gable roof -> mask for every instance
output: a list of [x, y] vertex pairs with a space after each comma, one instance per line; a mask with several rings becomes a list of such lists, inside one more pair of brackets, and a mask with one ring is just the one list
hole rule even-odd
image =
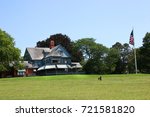
[[64, 49], [61, 45], [57, 45], [57, 46], [51, 49], [49, 48], [38, 48], [40, 47], [32, 48], [27, 48], [25, 52], [24, 59], [26, 55], [27, 57], [27, 53], [29, 55], [32, 60], [41, 60], [45, 57], [51, 57], [49, 56], [56, 57], [71, 57], [69, 53], [67, 52], [65, 48]]
[[43, 52], [50, 52], [50, 49], [48, 48], [27, 48], [25, 53], [25, 55], [27, 51], [30, 56], [32, 60], [39, 60], [43, 59], [44, 55]]
[[69, 53], [67, 52], [65, 48], [60, 45], [57, 45], [57, 46], [51, 49], [51, 51], [46, 57], [52, 56], [55, 57], [71, 57]]

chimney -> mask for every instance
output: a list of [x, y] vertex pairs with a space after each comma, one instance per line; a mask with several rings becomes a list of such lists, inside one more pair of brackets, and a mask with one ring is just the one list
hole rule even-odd
[[51, 40], [50, 43], [50, 49], [54, 48], [55, 46], [54, 40]]

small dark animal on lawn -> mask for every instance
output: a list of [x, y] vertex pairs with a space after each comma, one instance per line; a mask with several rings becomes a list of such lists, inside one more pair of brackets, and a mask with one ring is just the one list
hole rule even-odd
[[98, 80], [102, 80], [102, 79], [101, 75], [98, 79]]

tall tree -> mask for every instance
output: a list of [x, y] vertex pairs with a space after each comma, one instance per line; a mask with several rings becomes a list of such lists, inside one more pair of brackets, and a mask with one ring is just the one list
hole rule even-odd
[[123, 73], [128, 73], [129, 72], [128, 68], [129, 60], [129, 56], [132, 52], [132, 50], [130, 46], [128, 46], [130, 45], [126, 43], [124, 44], [123, 45], [122, 57], [123, 69]]
[[56, 46], [60, 44], [68, 50], [70, 50], [71, 40], [67, 35], [64, 35], [60, 33], [52, 35], [50, 37], [45, 40], [39, 41], [38, 41], [36, 46], [39, 47], [50, 47], [50, 41], [53, 40], [54, 41], [54, 45]]
[[148, 73], [150, 73], [150, 33], [146, 33], [145, 37], [143, 39], [143, 44], [141, 48], [140, 49], [140, 55], [141, 59], [140, 59], [142, 64], [141, 65], [141, 72]]
[[76, 43], [76, 47], [81, 51], [84, 58], [85, 60], [86, 58], [86, 60], [91, 58], [92, 56], [92, 50], [96, 44], [95, 39], [91, 38], [83, 38], [78, 40], [74, 43]]
[[82, 54], [81, 50], [80, 50], [75, 42], [71, 42], [71, 53], [70, 51], [71, 55], [71, 60], [75, 62], [79, 62], [83, 64], [84, 60], [83, 54]]
[[118, 61], [116, 63], [116, 67], [114, 73], [120, 73], [118, 74], [122, 73], [122, 65], [121, 54], [123, 47], [123, 45], [121, 43], [117, 42], [113, 45], [112, 44], [112, 48], [116, 49], [119, 55]]
[[3, 32], [0, 28], [0, 72], [2, 73], [4, 71], [10, 70], [9, 69], [11, 65], [12, 68], [13, 64], [14, 63], [19, 60], [20, 55], [20, 51], [19, 49], [15, 47], [15, 43], [13, 38], [7, 33], [4, 31]]
[[119, 58], [116, 64], [115, 74], [116, 73], [125, 73], [129, 72], [128, 67], [128, 63], [129, 55], [130, 55], [132, 51], [129, 45], [129, 44], [126, 43], [122, 45], [122, 44], [118, 42], [111, 47], [114, 48], [118, 51], [119, 55]]
[[84, 69], [86, 73], [93, 74], [101, 74], [108, 73], [107, 69], [106, 59], [108, 55], [109, 49], [101, 44], [95, 42], [95, 39], [91, 38], [84, 38], [77, 40], [75, 43], [77, 47], [82, 53], [84, 58], [84, 62], [83, 69]]
[[107, 73], [114, 73], [117, 65], [117, 63], [119, 59], [119, 54], [118, 50], [114, 48], [110, 48], [108, 53], [108, 57], [107, 55], [106, 59]]

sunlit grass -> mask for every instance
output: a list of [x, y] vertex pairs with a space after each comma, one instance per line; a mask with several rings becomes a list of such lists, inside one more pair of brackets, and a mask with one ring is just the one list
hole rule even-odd
[[104, 75], [102, 76], [103, 80], [101, 81], [98, 80], [99, 75], [69, 75], [47, 76], [42, 76], [44, 77], [39, 76], [35, 77], [13, 78], [7, 78], [0, 79], [0, 99], [5, 99], [7, 100], [12, 99], [19, 100], [23, 99], [28, 100], [77, 100], [110, 100], [129, 100], [137, 100], [146, 100], [144, 99], [149, 100], [150, 98], [150, 75], [143, 74], [140, 74], [136, 75]]

